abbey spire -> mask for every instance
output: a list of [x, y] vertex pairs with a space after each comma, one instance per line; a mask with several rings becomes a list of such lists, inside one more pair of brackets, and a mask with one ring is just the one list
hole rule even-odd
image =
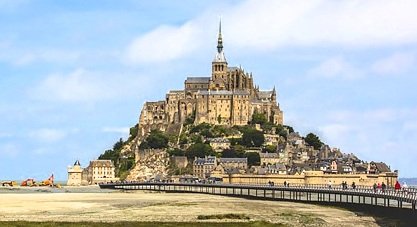
[[217, 47], [217, 52], [213, 61], [214, 62], [226, 62], [226, 59], [224, 55], [223, 48], [223, 43], [221, 29], [221, 21], [220, 19], [219, 26], [218, 40]]
[[221, 20], [220, 18], [219, 27], [218, 39], [218, 43], [217, 47], [218, 53], [221, 53], [223, 50], [223, 44], [221, 30]]

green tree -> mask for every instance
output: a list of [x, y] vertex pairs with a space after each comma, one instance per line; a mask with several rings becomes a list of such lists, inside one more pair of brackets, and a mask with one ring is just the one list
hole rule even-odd
[[170, 156], [183, 156], [185, 155], [185, 151], [181, 149], [175, 148], [174, 149], [170, 149], [167, 151]]
[[282, 125], [277, 125], [276, 128], [276, 134], [277, 134], [285, 138], [286, 139], [288, 135], [286, 127]]
[[168, 146], [169, 138], [165, 134], [158, 130], [152, 130], [145, 140], [141, 143], [140, 148], [143, 149], [147, 149], [151, 148], [156, 149], [167, 148]]
[[190, 159], [192, 159], [195, 157], [202, 157], [210, 155], [215, 155], [215, 153], [211, 147], [210, 145], [201, 143], [195, 143], [188, 148], [186, 152], [186, 156]]
[[113, 160], [113, 162], [117, 160], [119, 158], [119, 154], [118, 152], [111, 149], [107, 150], [97, 158], [100, 160]]
[[135, 139], [138, 133], [138, 124], [134, 125], [136, 126], [131, 127], [129, 131], [129, 136], [130, 134], [128, 141], [130, 141], [134, 139], [134, 137]]
[[113, 150], [116, 151], [120, 151], [122, 148], [124, 144], [124, 142], [122, 138], [120, 138], [118, 142], [116, 142], [113, 146]]
[[249, 152], [245, 153], [246, 158], [247, 156], [248, 162], [248, 166], [260, 165], [260, 157], [259, 153], [255, 152]]
[[277, 146], [275, 145], [268, 145], [262, 150], [265, 152], [272, 153], [276, 152], [277, 148]]
[[294, 131], [293, 127], [286, 125], [283, 126], [288, 130], [289, 133], [293, 133]]
[[317, 135], [313, 134], [314, 133], [310, 133], [306, 135], [305, 142], [309, 145], [314, 147], [315, 150], [319, 150], [323, 144]]
[[252, 116], [251, 124], [258, 124], [262, 125], [266, 123], [267, 121], [268, 123], [268, 120], [264, 113], [259, 113], [256, 111], [255, 111]]
[[242, 136], [242, 145], [249, 147], [259, 147], [264, 143], [265, 139], [264, 134], [260, 131], [250, 128], [252, 129], [245, 130]]

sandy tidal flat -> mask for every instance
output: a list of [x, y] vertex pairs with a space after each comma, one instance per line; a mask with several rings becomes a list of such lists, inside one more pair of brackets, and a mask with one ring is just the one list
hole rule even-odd
[[[144, 222], [212, 222], [263, 221], [282, 224], [290, 226], [378, 226], [372, 217], [358, 216], [352, 212], [340, 209], [306, 204], [272, 201], [262, 201], [201, 194], [182, 194], [136, 191], [134, 192], [115, 192], [99, 193], [95, 192], [85, 193], [0, 193], [0, 221], [52, 221], [57, 222], [61, 221], [70, 222], [90, 221], [97, 222], [133, 221]], [[208, 216], [236, 214], [246, 217], [241, 219], [216, 219], [202, 220], [201, 216], [208, 217]]]

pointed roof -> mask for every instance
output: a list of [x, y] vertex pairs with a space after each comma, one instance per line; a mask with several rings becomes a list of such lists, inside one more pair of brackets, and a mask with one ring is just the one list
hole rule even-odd
[[226, 59], [224, 55], [223, 48], [223, 43], [221, 29], [221, 20], [220, 18], [219, 26], [218, 41], [217, 48], [217, 52], [213, 61], [214, 62], [226, 62]]
[[76, 160], [74, 164], [75, 167], [76, 165], [81, 166], [79, 160]]
[[218, 53], [222, 52], [223, 50], [223, 44], [221, 30], [221, 19], [220, 17], [219, 26], [218, 40], [218, 44], [217, 47]]

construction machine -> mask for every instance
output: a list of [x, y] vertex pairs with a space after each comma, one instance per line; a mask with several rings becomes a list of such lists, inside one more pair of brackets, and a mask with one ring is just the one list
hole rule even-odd
[[13, 187], [18, 185], [16, 181], [4, 181], [0, 183], [2, 186], [8, 186]]

